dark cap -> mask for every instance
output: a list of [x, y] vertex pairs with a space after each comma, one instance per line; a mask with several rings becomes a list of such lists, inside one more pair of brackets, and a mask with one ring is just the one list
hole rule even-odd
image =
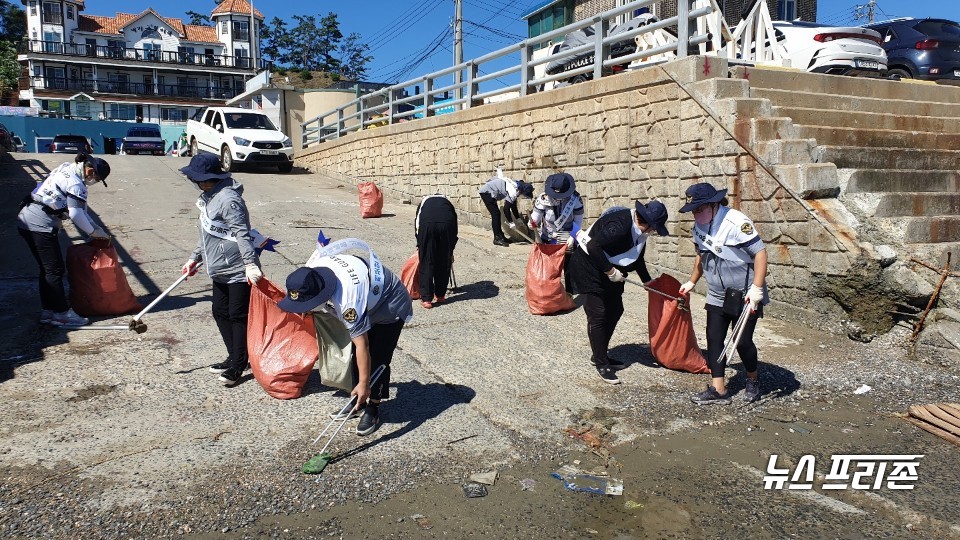
[[109, 164], [104, 159], [90, 156], [88, 156], [85, 161], [85, 166], [88, 167], [93, 168], [95, 176], [107, 187], [105, 180], [109, 175], [111, 171]]
[[656, 229], [657, 233], [661, 236], [667, 236], [669, 233], [665, 224], [668, 218], [668, 213], [664, 204], [658, 201], [652, 201], [644, 205], [638, 200], [635, 204], [637, 214], [642, 220]]
[[186, 167], [179, 169], [189, 180], [197, 183], [215, 180], [228, 179], [232, 176], [227, 172], [223, 171], [221, 167], [219, 158], [213, 154], [201, 152], [192, 157], [190, 162]]
[[314, 309], [330, 299], [336, 290], [337, 280], [333, 271], [328, 268], [317, 268], [301, 267], [290, 274], [286, 280], [287, 295], [278, 302], [278, 307], [285, 311], [295, 313], [304, 313]]
[[549, 197], [555, 199], [566, 199], [573, 195], [575, 188], [575, 182], [573, 176], [567, 173], [557, 173], [551, 175], [546, 179], [544, 192]]
[[719, 202], [725, 198], [728, 189], [718, 190], [708, 183], [698, 183], [688, 187], [685, 192], [685, 203], [680, 209], [681, 213], [689, 212], [705, 204]]
[[522, 180], [518, 180], [518, 189], [519, 195], [529, 198], [532, 198], [534, 190], [534, 186], [533, 185]]

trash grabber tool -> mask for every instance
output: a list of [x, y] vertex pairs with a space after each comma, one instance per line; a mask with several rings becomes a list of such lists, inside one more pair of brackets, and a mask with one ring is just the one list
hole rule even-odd
[[721, 352], [720, 358], [726, 358], [727, 362], [732, 361], [733, 356], [736, 352], [736, 349], [742, 335], [743, 330], [749, 317], [750, 311], [749, 307], [745, 306], [734, 326], [733, 331], [724, 348]]
[[130, 330], [134, 329], [127, 325], [85, 325], [77, 326], [63, 325], [59, 327], [69, 330]]
[[677, 297], [669, 295], [661, 291], [648, 286], [638, 281], [627, 278], [625, 278], [625, 282], [638, 286], [652, 293], [657, 294], [666, 298], [678, 302], [678, 308], [682, 311], [689, 311], [689, 308], [686, 304], [686, 300], [683, 296]]
[[450, 278], [452, 285], [449, 289], [454, 290], [458, 288], [457, 282], [454, 270], [454, 266], [452, 262], [451, 264], [450, 271]]
[[[303, 465], [302, 470], [304, 473], [315, 474], [320, 474], [333, 457], [325, 451], [350, 418], [350, 413], [356, 400], [356, 396], [352, 396], [348, 403], [327, 425], [317, 437], [312, 444], [316, 444], [323, 436], [334, 424], [335, 422], [343, 417], [341, 422], [319, 453], [312, 457]], [[373, 386], [385, 369], [385, 366], [380, 366], [372, 373], [369, 386]]]
[[[191, 275], [188, 273], [183, 273], [180, 277], [142, 310], [132, 318], [127, 329], [141, 333], [145, 332], [147, 328], [146, 324], [141, 321], [142, 317], [146, 314], [164, 298]], [[198, 262], [195, 268], [198, 269], [203, 265], [203, 262]]]

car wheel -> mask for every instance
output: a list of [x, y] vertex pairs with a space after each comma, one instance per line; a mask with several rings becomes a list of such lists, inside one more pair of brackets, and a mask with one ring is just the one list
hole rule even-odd
[[911, 79], [913, 78], [907, 70], [897, 68], [887, 70], [887, 76], [890, 77], [896, 76], [902, 79]]
[[585, 76], [581, 74], [574, 77], [570, 80], [571, 84], [576, 84], [588, 81], [589, 80], [591, 80]]
[[228, 146], [224, 145], [221, 151], [221, 165], [222, 169], [226, 172], [231, 172], [233, 169], [234, 163]]
[[194, 138], [190, 143], [190, 147], [189, 151], [191, 156], [195, 156], [198, 155], [198, 145], [196, 139]]
[[292, 171], [293, 167], [293, 163], [286, 163], [278, 165], [278, 171], [282, 173], [288, 173]]

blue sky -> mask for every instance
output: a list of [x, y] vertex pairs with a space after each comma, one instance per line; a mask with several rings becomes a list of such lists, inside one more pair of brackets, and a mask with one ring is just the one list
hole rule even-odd
[[[452, 37], [444, 36], [454, 15], [454, 0], [357, 0], [295, 3], [285, 0], [254, 0], [254, 7], [269, 20], [276, 16], [291, 23], [293, 14], [323, 16], [330, 11], [337, 12], [343, 34], [357, 32], [371, 43], [374, 59], [368, 67], [369, 80], [391, 82], [406, 80], [452, 65]], [[470, 59], [511, 44], [526, 35], [526, 24], [519, 17], [527, 7], [538, 4], [537, 0], [464, 0], [465, 38], [463, 59]], [[208, 13], [217, 5], [211, 0], [182, 0], [165, 4], [154, 0], [87, 0], [85, 14], [109, 16], [116, 12], [137, 13], [153, 6], [162, 16], [184, 18], [186, 10]], [[878, 0], [877, 18], [881, 19], [898, 16], [928, 16], [960, 20], [960, 3], [956, 0]], [[818, 18], [822, 22], [839, 25], [858, 24], [854, 18], [855, 6], [869, 1], [820, 0]]]

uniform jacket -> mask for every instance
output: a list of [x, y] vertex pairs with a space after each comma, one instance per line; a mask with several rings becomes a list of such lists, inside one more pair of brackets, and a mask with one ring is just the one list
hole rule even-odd
[[249, 214], [242, 196], [243, 188], [241, 184], [232, 179], [223, 179], [209, 192], [203, 192], [197, 201], [197, 205], [201, 213], [205, 213], [212, 225], [205, 227], [202, 223], [198, 224], [200, 231], [198, 244], [192, 255], [195, 260], [204, 262], [207, 273], [215, 281], [223, 283], [238, 283], [246, 280], [244, 268], [245, 264], [259, 264], [250, 230]]

